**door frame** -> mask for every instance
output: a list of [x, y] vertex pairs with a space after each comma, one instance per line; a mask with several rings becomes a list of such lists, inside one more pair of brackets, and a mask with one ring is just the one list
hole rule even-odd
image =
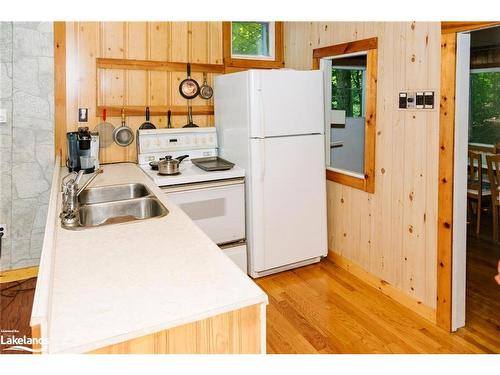
[[437, 325], [446, 330], [451, 332], [453, 328], [453, 298], [453, 208], [454, 176], [455, 116], [456, 71], [457, 55], [457, 33], [499, 26], [500, 22], [441, 22], [441, 59], [439, 145], [438, 192], [438, 227], [437, 250], [437, 287], [436, 320]]

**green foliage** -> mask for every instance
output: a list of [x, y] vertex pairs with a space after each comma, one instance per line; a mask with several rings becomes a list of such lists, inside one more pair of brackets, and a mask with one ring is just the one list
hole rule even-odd
[[363, 70], [355, 69], [337, 69], [333, 68], [331, 77], [332, 87], [332, 110], [346, 110], [346, 117], [353, 117], [355, 118], [363, 116], [362, 99], [363, 101]]
[[232, 22], [232, 50], [233, 54], [242, 55], [269, 56], [268, 41], [268, 23], [254, 22]]
[[470, 112], [469, 135], [469, 141], [477, 143], [494, 144], [500, 141], [500, 72], [484, 72], [480, 73], [471, 73], [470, 80]]

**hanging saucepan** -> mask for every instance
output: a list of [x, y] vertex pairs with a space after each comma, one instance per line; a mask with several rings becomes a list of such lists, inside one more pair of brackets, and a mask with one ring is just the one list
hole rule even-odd
[[145, 112], [146, 121], [138, 128], [141, 129], [156, 129], [156, 126], [150, 122], [150, 111], [149, 107], [146, 107], [146, 114]]
[[188, 103], [188, 123], [182, 127], [185, 128], [199, 127], [199, 126], [193, 123], [192, 114], [192, 110], [191, 103]]
[[191, 78], [191, 67], [190, 63], [187, 63], [187, 78], [182, 81], [179, 86], [179, 91], [181, 95], [182, 96], [186, 99], [192, 99], [196, 97], [199, 93], [200, 89], [199, 85], [195, 80]]
[[[176, 175], [180, 173], [179, 168], [179, 166], [182, 161], [183, 160], [189, 156], [190, 155], [183, 155], [176, 158], [172, 158], [172, 157], [173, 156], [169, 155], [162, 159], [157, 163], [158, 167], [158, 174], [161, 175]], [[150, 164], [154, 170], [154, 166]]]
[[207, 73], [204, 72], [203, 75], [204, 80], [202, 85], [200, 88], [200, 94], [199, 92], [200, 97], [207, 100], [210, 99], [213, 95], [213, 91], [212, 87], [208, 85], [207, 80]]
[[120, 146], [125, 147], [129, 145], [133, 142], [134, 138], [134, 135], [132, 130], [126, 125], [125, 118], [125, 109], [122, 109], [121, 114], [121, 126], [115, 129], [113, 133], [113, 138], [116, 144]]

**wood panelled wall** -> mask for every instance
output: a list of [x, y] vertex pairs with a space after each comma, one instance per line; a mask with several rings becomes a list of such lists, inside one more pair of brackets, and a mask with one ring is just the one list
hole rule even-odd
[[[92, 130], [101, 120], [101, 114], [96, 112], [96, 105], [130, 106], [165, 105], [187, 105], [187, 101], [178, 93], [178, 85], [186, 76], [186, 72], [174, 72], [110, 70], [96, 69], [96, 61], [97, 57], [222, 64], [222, 22], [67, 22], [66, 27], [66, 119], [66, 131], [74, 131], [79, 126], [88, 126]], [[129, 147], [120, 147], [114, 144], [105, 149], [101, 149], [101, 162], [136, 161], [136, 146], [135, 141]], [[213, 115], [194, 116], [194, 122], [201, 126], [214, 126]], [[135, 131], [145, 120], [144, 116], [127, 117], [127, 124]], [[78, 111], [81, 107], [89, 109], [89, 120], [87, 124], [78, 122]], [[151, 121], [158, 127], [162, 128], [166, 126], [166, 113], [165, 116], [152, 116]], [[181, 127], [187, 123], [186, 116], [172, 116], [173, 127]], [[192, 101], [192, 105], [212, 105], [214, 101], [197, 98]], [[120, 126], [120, 117], [107, 118], [116, 127]], [[201, 84], [203, 80], [203, 73], [195, 73], [191, 75]], [[213, 84], [213, 74], [208, 74], [208, 83]], [[63, 144], [63, 160], [65, 160], [65, 144]]]
[[[313, 49], [330, 45], [378, 36], [378, 79], [375, 193], [371, 194], [332, 182], [328, 182], [328, 220], [329, 250], [351, 261], [413, 299], [415, 311], [421, 312], [422, 303], [432, 313], [436, 305], [437, 190], [438, 168], [440, 58], [440, 23], [341, 22], [321, 23], [290, 22], [285, 24], [285, 62], [287, 67], [298, 69], [311, 69]], [[412, 91], [417, 89], [432, 89], [436, 91], [436, 111], [401, 111], [397, 109], [398, 91]]]

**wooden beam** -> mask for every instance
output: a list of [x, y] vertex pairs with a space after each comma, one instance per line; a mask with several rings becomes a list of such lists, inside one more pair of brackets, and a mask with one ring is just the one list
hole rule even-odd
[[[104, 69], [114, 69], [137, 70], [159, 71], [176, 72], [186, 72], [187, 68], [187, 63], [179, 62], [158, 61], [148, 60], [125, 59], [109, 58], [96, 58], [96, 62], [97, 68]], [[191, 63], [191, 72], [219, 73], [220, 74], [224, 73], [224, 65], [220, 64]]]
[[373, 49], [377, 49], [378, 41], [376, 37], [370, 38], [356, 41], [333, 45], [315, 49], [313, 51], [313, 58], [319, 58], [333, 56], [365, 51]]
[[453, 244], [452, 240], [453, 234], [453, 189], [454, 167], [454, 141], [455, 119], [455, 92], [456, 70], [456, 33], [441, 34], [441, 86], [440, 109], [439, 147], [438, 188], [438, 221], [437, 266], [437, 296], [436, 319], [437, 325], [451, 332], [452, 326], [452, 258]]
[[500, 25], [500, 21], [477, 21], [473, 22], [457, 21], [442, 21], [441, 24], [441, 33], [443, 34], [456, 33], [465, 31], [469, 31], [491, 27]]
[[66, 149], [65, 145], [66, 139], [66, 59], [66, 22], [54, 22], [54, 106], [54, 119], [55, 123], [54, 134], [55, 155], [61, 155], [61, 160], [63, 164], [66, 159]]
[[[145, 106], [98, 106], [96, 113], [99, 116], [105, 108], [108, 117], [117, 117], [121, 116], [121, 111], [124, 107], [126, 116], [144, 116], [145, 112]], [[150, 106], [150, 114], [153, 116], [166, 116], [168, 110], [171, 110], [173, 116], [184, 115], [188, 114], [187, 106]], [[214, 115], [214, 108], [211, 104], [206, 106], [192, 106], [192, 115]]]
[[38, 273], [38, 266], [29, 267], [11, 270], [0, 272], [0, 283], [6, 283], [23, 280], [31, 278], [37, 277]]

